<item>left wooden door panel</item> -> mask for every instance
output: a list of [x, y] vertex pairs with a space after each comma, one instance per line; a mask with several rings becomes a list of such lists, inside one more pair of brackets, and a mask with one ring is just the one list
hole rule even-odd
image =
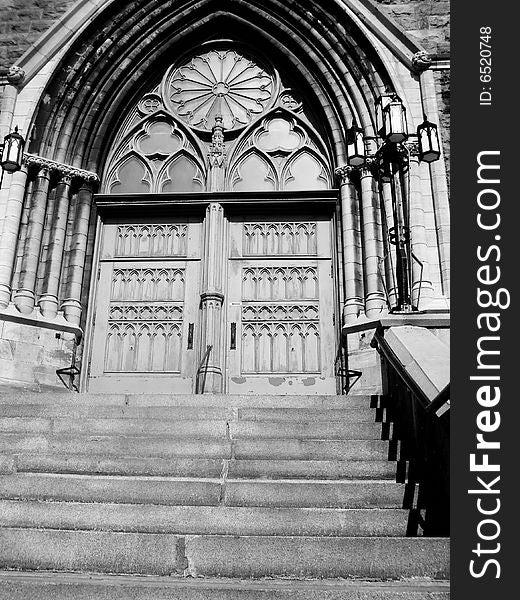
[[104, 228], [100, 258], [89, 382], [89, 390], [93, 392], [124, 393], [192, 393], [196, 357], [195, 344], [189, 343], [190, 329], [197, 331], [200, 270], [200, 221], [172, 223], [107, 224]]

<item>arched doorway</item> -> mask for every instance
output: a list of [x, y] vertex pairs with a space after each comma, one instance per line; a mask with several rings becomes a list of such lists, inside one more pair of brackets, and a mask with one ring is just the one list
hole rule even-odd
[[288, 86], [276, 67], [238, 44], [220, 42], [203, 46], [167, 68], [160, 82], [141, 94], [124, 116], [106, 157], [102, 193], [95, 198], [100, 213], [98, 261], [92, 299], [91, 343], [87, 386], [91, 391], [120, 393], [153, 390], [160, 392], [206, 391], [235, 393], [330, 394], [337, 390], [333, 368], [337, 336], [336, 320], [334, 208], [337, 201], [330, 155], [303, 97]]

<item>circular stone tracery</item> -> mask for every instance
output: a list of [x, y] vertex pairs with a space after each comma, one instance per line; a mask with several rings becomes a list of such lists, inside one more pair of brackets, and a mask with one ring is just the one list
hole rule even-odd
[[215, 117], [220, 114], [223, 119], [223, 126], [228, 130], [238, 129], [248, 125], [255, 117], [264, 112], [269, 106], [273, 96], [274, 86], [274, 77], [252, 60], [233, 50], [212, 50], [193, 58], [186, 64], [171, 71], [166, 78], [166, 96], [177, 115], [194, 128], [209, 131], [215, 124]]

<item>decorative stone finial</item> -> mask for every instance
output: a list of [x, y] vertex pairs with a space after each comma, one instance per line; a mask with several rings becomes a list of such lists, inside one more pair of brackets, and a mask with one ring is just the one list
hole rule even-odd
[[15, 65], [9, 68], [7, 75], [7, 79], [10, 84], [17, 87], [22, 85], [24, 81], [25, 77], [25, 71], [21, 68]]
[[427, 70], [431, 65], [432, 61], [430, 55], [426, 51], [422, 50], [414, 54], [412, 58], [412, 66], [414, 70], [418, 73], [422, 73], [422, 72]]

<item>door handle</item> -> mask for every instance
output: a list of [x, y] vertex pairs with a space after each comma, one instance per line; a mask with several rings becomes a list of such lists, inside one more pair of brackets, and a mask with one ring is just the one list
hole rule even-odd
[[232, 322], [230, 328], [230, 349], [232, 350], [236, 350], [236, 322]]
[[193, 348], [194, 327], [194, 323], [189, 323], [188, 330], [187, 350], [192, 350]]

